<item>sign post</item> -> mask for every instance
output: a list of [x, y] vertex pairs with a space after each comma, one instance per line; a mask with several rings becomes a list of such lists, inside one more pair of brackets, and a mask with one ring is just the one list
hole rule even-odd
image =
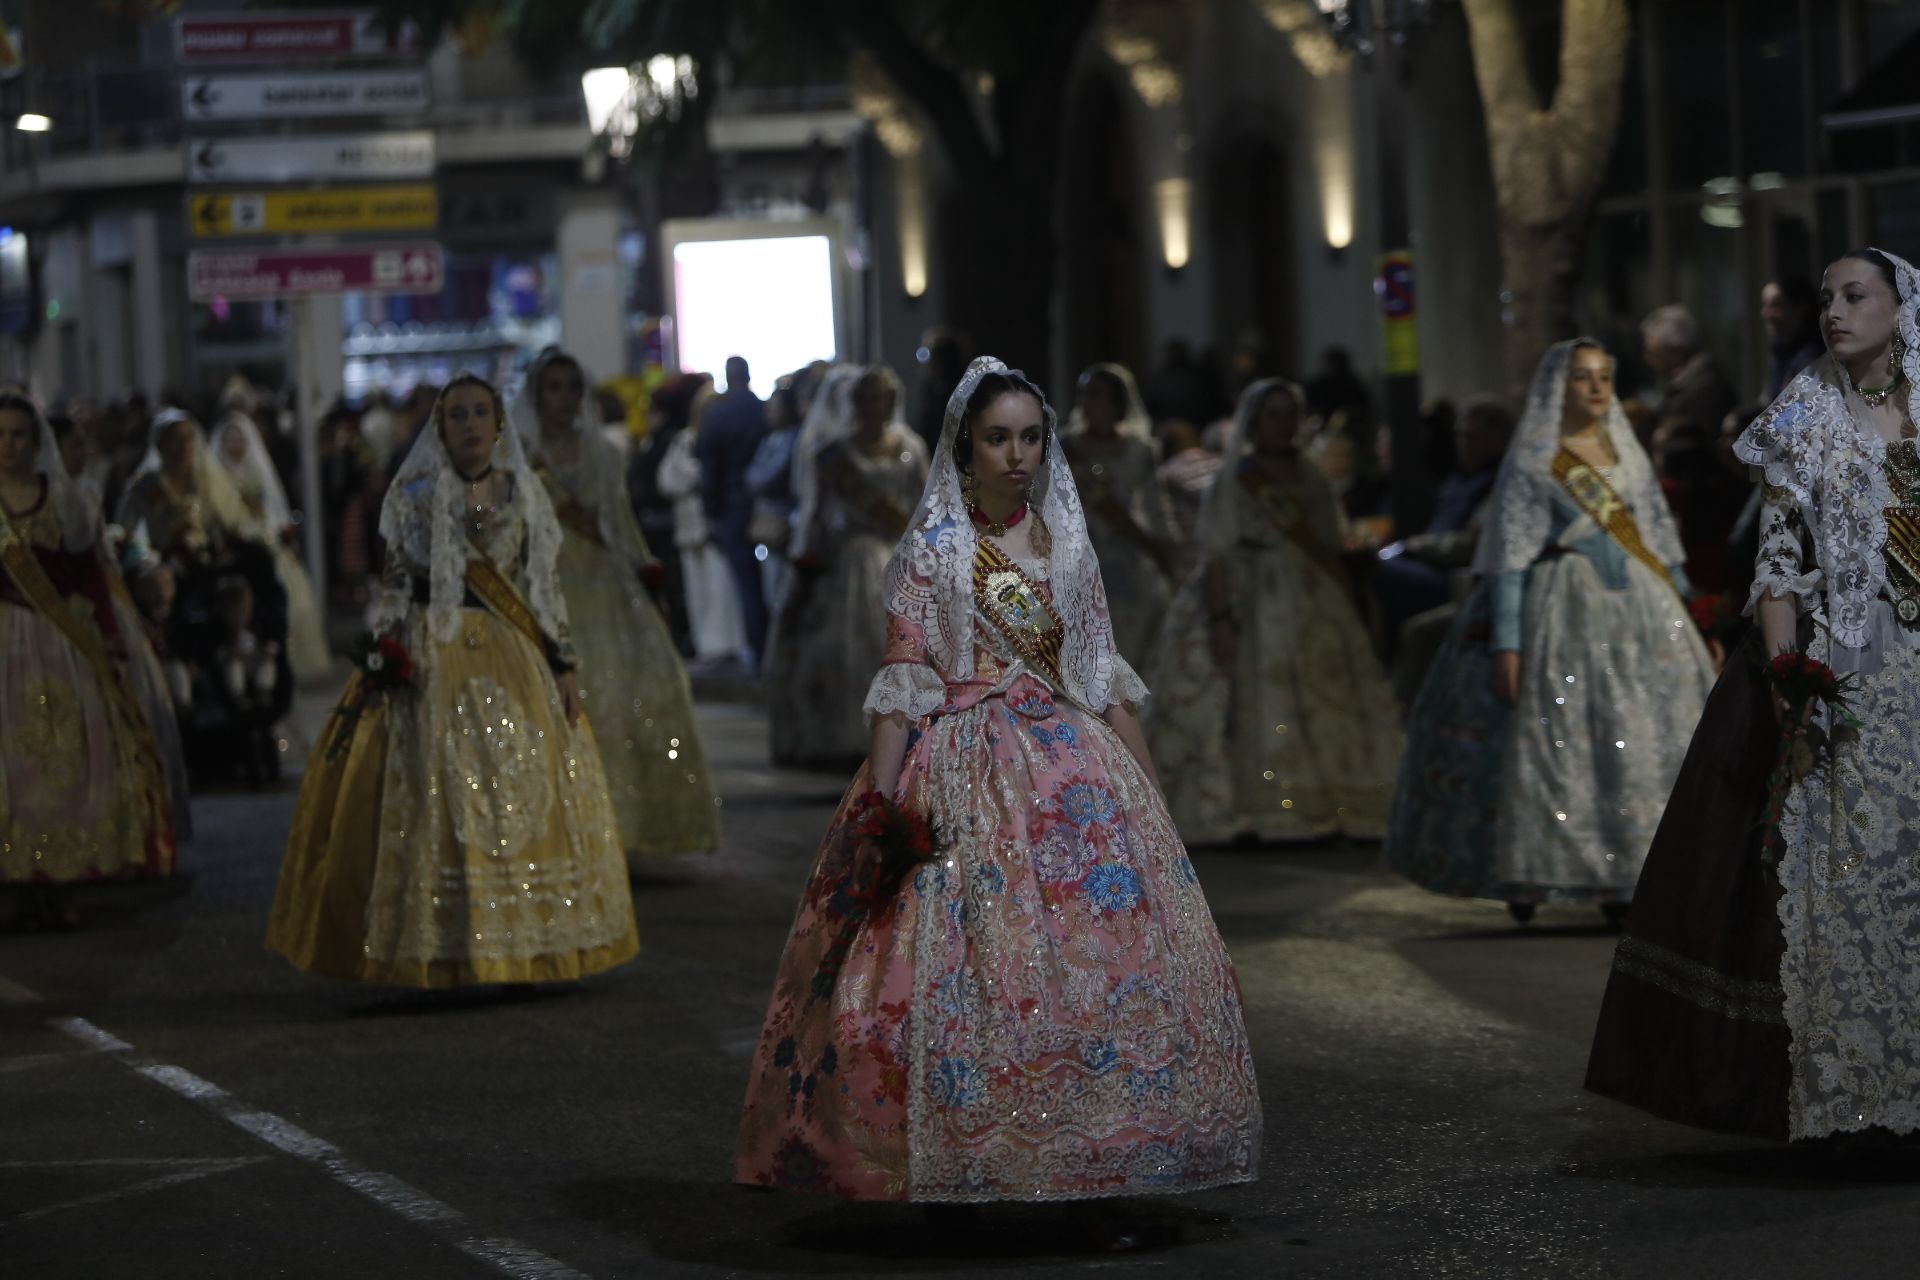
[[431, 106], [429, 80], [424, 69], [399, 69], [232, 75], [194, 75], [181, 80], [182, 117], [189, 121], [215, 121], [418, 114]]
[[280, 191], [201, 193], [189, 198], [189, 233], [198, 238], [433, 231], [438, 224], [439, 204], [436, 188], [430, 184], [405, 185], [306, 191]]
[[406, 23], [390, 36], [384, 21], [371, 8], [187, 15], [175, 19], [175, 59], [182, 64], [315, 61], [349, 58], [392, 58], [417, 55], [421, 50], [418, 29]]
[[190, 139], [187, 144], [188, 181], [199, 184], [244, 182], [365, 181], [432, 177], [435, 167], [434, 135], [431, 129], [343, 135], [315, 135]]
[[317, 250], [195, 250], [188, 258], [189, 295], [196, 302], [216, 299], [279, 299], [352, 292], [418, 294], [438, 292], [444, 285], [444, 257], [440, 245], [426, 241], [409, 244]]

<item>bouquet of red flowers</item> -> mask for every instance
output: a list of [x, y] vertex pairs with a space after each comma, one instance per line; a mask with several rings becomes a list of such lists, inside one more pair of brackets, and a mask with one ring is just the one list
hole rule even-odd
[[827, 910], [840, 919], [813, 980], [813, 994], [816, 999], [830, 996], [861, 925], [891, 909], [907, 876], [935, 858], [939, 842], [936, 830], [923, 815], [905, 810], [877, 790], [861, 794], [850, 813], [846, 834], [853, 843], [854, 856]]
[[1687, 604], [1693, 623], [1703, 636], [1726, 647], [1730, 647], [1742, 625], [1742, 615], [1729, 597], [1723, 594], [1698, 595]]
[[328, 748], [327, 759], [333, 759], [350, 744], [355, 725], [369, 703], [377, 694], [414, 687], [415, 669], [410, 652], [396, 635], [363, 633], [348, 649], [356, 671], [335, 711], [340, 726]]
[[[1848, 701], [1856, 683], [1852, 677], [1839, 677], [1830, 666], [1806, 654], [1788, 652], [1774, 657], [1766, 668], [1773, 691], [1782, 704], [1780, 741], [1773, 770], [1769, 778], [1767, 803], [1762, 820], [1765, 833], [1762, 845], [1762, 861], [1772, 864], [1784, 846], [1780, 826], [1789, 792], [1795, 783], [1831, 764], [1834, 732], [1842, 727], [1857, 728], [1859, 722]], [[1817, 712], [1822, 706], [1829, 711], [1829, 725], [1821, 724]]]

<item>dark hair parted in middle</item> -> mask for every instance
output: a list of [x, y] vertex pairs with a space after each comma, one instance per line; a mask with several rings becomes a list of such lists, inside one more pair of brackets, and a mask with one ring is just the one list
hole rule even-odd
[[1000, 396], [1012, 393], [1032, 396], [1041, 407], [1043, 418], [1043, 449], [1050, 442], [1054, 424], [1054, 415], [1044, 395], [1037, 386], [1018, 370], [997, 370], [983, 376], [966, 402], [959, 427], [952, 446], [955, 466], [963, 473], [970, 468], [972, 460], [972, 429], [974, 424]]

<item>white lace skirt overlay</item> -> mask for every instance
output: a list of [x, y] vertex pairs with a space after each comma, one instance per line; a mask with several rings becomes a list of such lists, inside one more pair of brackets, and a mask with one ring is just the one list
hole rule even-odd
[[1712, 663], [1677, 594], [1646, 567], [1630, 560], [1625, 590], [1609, 590], [1585, 555], [1569, 554], [1538, 564], [1530, 573], [1525, 606], [1520, 694], [1503, 767], [1497, 855], [1499, 878], [1516, 900], [1580, 901], [1629, 899], [1714, 678]]
[[1832, 767], [1811, 775], [1791, 793], [1781, 827], [1785, 843], [1778, 870], [1783, 892], [1778, 909], [1784, 937], [1781, 977], [1793, 1049], [1788, 1121], [1792, 1139], [1803, 1139], [1879, 1126], [1902, 1134], [1920, 1129], [1920, 967], [1913, 950], [1920, 933], [1920, 680], [1920, 634], [1901, 628], [1884, 600], [1871, 604], [1863, 648], [1835, 647], [1821, 629], [1808, 651], [1858, 682], [1851, 699], [1860, 728], [1837, 733]]

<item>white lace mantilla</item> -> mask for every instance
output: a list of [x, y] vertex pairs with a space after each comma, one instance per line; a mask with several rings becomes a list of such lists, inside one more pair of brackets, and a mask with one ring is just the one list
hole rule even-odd
[[[949, 399], [927, 486], [888, 568], [887, 610], [923, 630], [931, 663], [950, 680], [969, 680], [973, 674], [975, 633], [972, 569], [977, 543], [953, 453], [969, 400], [985, 376], [1004, 373], [1025, 382], [1024, 376], [991, 357], [976, 358]], [[1088, 537], [1084, 510], [1054, 427], [1054, 414], [1036, 387], [1031, 390], [1043, 407], [1047, 436], [1044, 459], [1035, 478], [1033, 500], [1053, 540], [1048, 569], [1055, 611], [1067, 630], [1060, 655], [1063, 693], [1098, 713], [1117, 701], [1138, 700], [1127, 691], [1144, 686], [1118, 655], [1096, 557]]]
[[[1548, 351], [1535, 373], [1522, 419], [1502, 464], [1487, 506], [1488, 518], [1472, 568], [1478, 576], [1529, 569], [1546, 548], [1551, 530], [1552, 493], [1561, 487], [1552, 475], [1553, 460], [1560, 450], [1567, 382], [1573, 353], [1583, 347], [1601, 348], [1592, 339], [1577, 339], [1558, 344]], [[1676, 523], [1653, 469], [1616, 396], [1608, 408], [1605, 430], [1618, 462], [1608, 473], [1609, 483], [1631, 509], [1643, 543], [1665, 565], [1680, 567], [1685, 559]]]
[[[1733, 446], [1739, 459], [1762, 470], [1770, 509], [1763, 516], [1761, 558], [1748, 608], [1751, 613], [1766, 592], [1801, 600], [1802, 608], [1817, 612], [1816, 592], [1824, 586], [1824, 621], [1841, 644], [1858, 648], [1863, 642], [1874, 600], [1885, 587], [1886, 508], [1892, 504], [1885, 472], [1886, 443], [1877, 431], [1862, 425], [1854, 409], [1859, 399], [1845, 368], [1825, 354], [1795, 377], [1767, 410]], [[1920, 277], [1904, 259], [1884, 254], [1895, 266], [1899, 292], [1898, 331], [1906, 346], [1903, 366], [1908, 387], [1909, 416], [1920, 423]], [[1791, 505], [1814, 538], [1816, 568], [1801, 570], [1797, 543], [1787, 555], [1787, 521], [1781, 508]]]

